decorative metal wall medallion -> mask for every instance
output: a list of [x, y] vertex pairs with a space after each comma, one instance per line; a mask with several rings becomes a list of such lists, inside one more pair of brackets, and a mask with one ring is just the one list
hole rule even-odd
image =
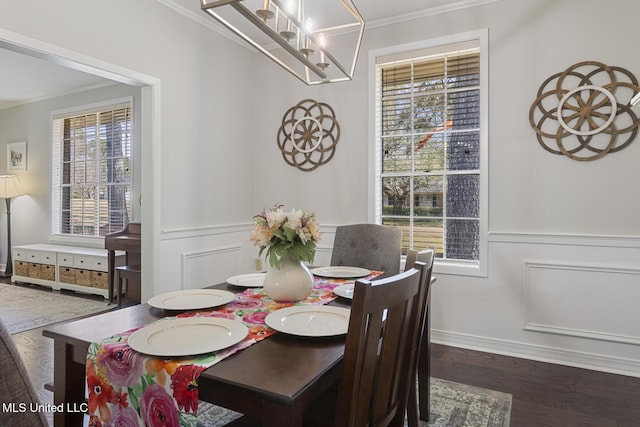
[[340, 129], [333, 110], [329, 105], [309, 99], [305, 99], [289, 109], [285, 114], [277, 134], [278, 145], [282, 153], [285, 162], [303, 171], [311, 171], [330, 161], [334, 154], [336, 146], [340, 136]]
[[631, 143], [638, 131], [639, 120], [629, 104], [630, 99], [640, 90], [636, 77], [625, 69], [593, 61], [586, 61], [575, 64], [564, 71], [553, 75], [543, 82], [538, 91], [536, 99], [530, 108], [529, 120], [541, 146], [553, 154], [565, 155], [574, 160], [586, 161], [598, 159], [609, 153], [620, 151]]

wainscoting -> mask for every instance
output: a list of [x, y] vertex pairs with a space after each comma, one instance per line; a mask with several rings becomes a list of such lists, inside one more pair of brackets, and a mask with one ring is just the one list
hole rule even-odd
[[526, 330], [562, 334], [570, 336], [640, 345], [640, 312], [637, 308], [637, 304], [640, 299], [640, 270], [629, 266], [562, 264], [553, 262], [524, 260], [524, 322]]
[[433, 290], [433, 340], [439, 343], [585, 368], [640, 377], [640, 311], [636, 308], [640, 297], [640, 238], [601, 236], [558, 235], [509, 233], [491, 233], [489, 237], [489, 269], [487, 278], [471, 278], [441, 274], [435, 269], [438, 280]]
[[[435, 265], [433, 274], [438, 278], [432, 294], [432, 337], [434, 342], [488, 352], [640, 377], [640, 311], [634, 307], [640, 299], [640, 238], [597, 236], [508, 233], [492, 232], [489, 236], [487, 277], [456, 275]], [[155, 294], [180, 289], [192, 289], [223, 281], [232, 275], [256, 271], [257, 248], [248, 241], [253, 223], [203, 229], [165, 232], [160, 240], [159, 260], [151, 293]], [[315, 265], [328, 265], [336, 226], [324, 226], [321, 230], [323, 237], [317, 249]]]
[[[163, 254], [156, 268], [156, 278], [147, 298], [156, 294], [181, 289], [194, 289], [221, 282], [230, 276], [267, 269], [265, 262], [257, 263], [258, 249], [248, 240], [253, 227], [251, 223], [201, 229], [170, 231], [163, 232], [158, 253]], [[315, 265], [328, 265], [330, 260], [335, 226], [326, 226], [322, 228], [322, 240], [316, 250]]]
[[188, 252], [181, 253], [181, 269], [182, 273], [181, 284], [181, 289], [196, 289], [212, 285], [211, 278], [211, 266], [216, 266], [216, 273], [228, 277], [237, 274], [240, 264], [240, 253], [241, 245], [231, 246]]

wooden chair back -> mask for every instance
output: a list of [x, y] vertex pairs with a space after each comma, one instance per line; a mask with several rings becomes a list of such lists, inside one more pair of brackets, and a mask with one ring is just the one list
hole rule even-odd
[[416, 347], [415, 345], [416, 356], [413, 361], [413, 377], [417, 384], [412, 384], [410, 388], [407, 409], [407, 415], [408, 427], [419, 427], [419, 420], [428, 421], [430, 406], [429, 402], [430, 396], [430, 357], [431, 353], [430, 342], [430, 303], [433, 265], [434, 259], [434, 250], [425, 250], [418, 252], [415, 263], [424, 264], [421, 285], [421, 301], [423, 301], [419, 318], [418, 333], [416, 337]]
[[335, 425], [339, 427], [386, 426], [403, 426], [410, 386], [415, 386], [415, 371], [416, 344], [426, 295], [422, 287], [426, 270], [424, 264], [417, 262], [414, 268], [391, 277], [373, 281], [361, 279], [356, 281], [346, 342], [343, 370], [337, 402]]
[[405, 261], [404, 271], [406, 271], [413, 267], [416, 261], [422, 262], [428, 266], [433, 263], [434, 253], [434, 249], [424, 249], [422, 250], [408, 249], [406, 254]]

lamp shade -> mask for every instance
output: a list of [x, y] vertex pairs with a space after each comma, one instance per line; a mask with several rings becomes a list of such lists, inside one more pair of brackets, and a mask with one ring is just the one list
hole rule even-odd
[[25, 194], [23, 188], [18, 179], [16, 175], [0, 175], [0, 198], [4, 199], [17, 197]]

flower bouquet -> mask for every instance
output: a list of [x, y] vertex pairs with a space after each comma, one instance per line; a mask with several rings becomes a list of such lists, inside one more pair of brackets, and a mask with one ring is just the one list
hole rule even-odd
[[281, 260], [287, 257], [296, 262], [314, 262], [316, 244], [320, 239], [319, 227], [314, 214], [299, 210], [283, 211], [283, 205], [277, 203], [268, 211], [264, 210], [254, 217], [255, 223], [255, 228], [250, 235], [250, 239], [255, 245], [260, 247], [259, 256], [266, 252], [266, 257], [271, 267], [280, 268]]

